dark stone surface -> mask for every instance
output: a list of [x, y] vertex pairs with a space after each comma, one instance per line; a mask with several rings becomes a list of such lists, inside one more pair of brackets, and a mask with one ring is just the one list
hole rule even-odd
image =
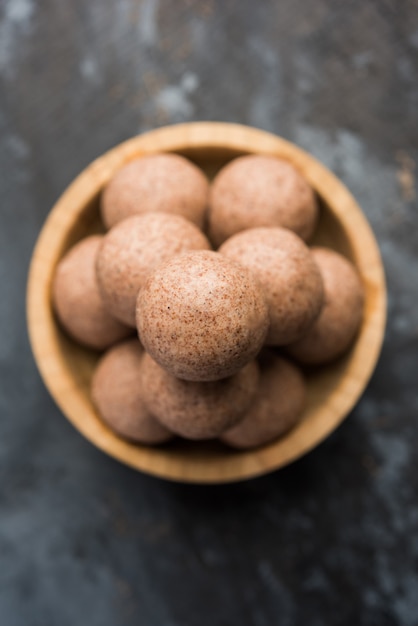
[[[307, 625], [414, 626], [418, 623], [418, 422], [418, 273], [417, 269], [418, 229], [415, 165], [418, 158], [418, 10], [414, 0], [280, 1], [117, 0], [2, 0], [0, 7], [0, 187], [1, 191], [0, 266], [0, 626], [148, 625], [153, 626]], [[76, 174], [96, 156], [127, 137], [164, 123], [200, 119], [231, 120], [266, 128], [298, 143], [329, 165], [351, 189], [371, 221], [380, 242], [390, 290], [388, 331], [382, 357], [366, 394], [343, 426], [315, 451], [288, 468], [264, 478], [232, 486], [203, 488], [170, 484], [135, 473], [101, 454], [78, 434], [61, 415], [41, 383], [26, 338], [24, 305], [27, 269], [35, 239], [55, 199]]]

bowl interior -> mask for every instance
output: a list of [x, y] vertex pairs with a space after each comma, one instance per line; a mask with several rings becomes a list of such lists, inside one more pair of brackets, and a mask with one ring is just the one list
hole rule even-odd
[[[44, 264], [45, 298], [43, 304], [43, 317], [40, 312], [36, 322], [29, 316], [29, 328], [36, 359], [48, 387], [63, 411], [81, 432], [101, 449], [131, 466], [169, 479], [200, 482], [222, 482], [247, 478], [281, 466], [300, 456], [314, 446], [335, 428], [358, 398], [372, 372], [374, 361], [366, 369], [359, 366], [370, 341], [370, 315], [380, 314], [381, 335], [383, 334], [384, 312], [384, 299], [376, 300], [376, 295], [384, 291], [383, 274], [378, 285], [367, 275], [354, 230], [358, 224], [342, 217], [320, 185], [316, 185], [316, 171], [308, 169], [305, 173], [316, 190], [321, 207], [319, 223], [312, 243], [329, 247], [341, 253], [354, 263], [362, 276], [366, 291], [366, 310], [357, 341], [346, 355], [329, 365], [313, 370], [307, 370], [308, 396], [307, 408], [299, 425], [288, 434], [275, 442], [253, 451], [234, 451], [217, 442], [189, 442], [178, 439], [160, 447], [146, 447], [130, 443], [119, 438], [101, 421], [90, 400], [90, 382], [99, 354], [75, 344], [60, 328], [54, 319], [50, 298], [50, 285], [56, 263], [72, 245], [89, 234], [105, 232], [99, 213], [101, 183], [96, 181], [91, 187], [92, 191], [77, 208], [74, 219], [70, 219], [58, 229], [54, 261]], [[172, 150], [187, 157], [203, 169], [210, 178], [228, 161], [240, 155], [255, 151], [239, 147], [198, 145], [178, 148]], [[47, 357], [61, 370], [61, 383], [52, 380], [51, 370], [38, 350], [41, 323], [48, 329], [53, 346]], [[31, 274], [29, 285], [29, 308], [31, 303], [31, 291], [39, 290], [40, 286]], [[142, 153], [139, 145], [138, 150], [131, 150], [122, 162], [129, 161]], [[374, 348], [376, 360], [382, 337], [377, 336]], [[372, 236], [360, 212], [360, 218], [368, 236]], [[274, 150], [275, 155], [282, 156], [279, 150]], [[321, 168], [312, 157], [307, 157]]]

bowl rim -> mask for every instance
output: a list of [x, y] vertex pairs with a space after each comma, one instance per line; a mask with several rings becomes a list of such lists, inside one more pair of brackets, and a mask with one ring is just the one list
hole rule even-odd
[[[221, 483], [239, 481], [262, 475], [291, 463], [317, 446], [338, 427], [361, 396], [374, 370], [383, 342], [386, 319], [386, 289], [384, 271], [376, 239], [366, 218], [354, 198], [342, 182], [327, 168], [311, 155], [292, 143], [271, 133], [248, 126], [223, 122], [193, 122], [162, 127], [124, 141], [97, 158], [78, 175], [58, 199], [48, 216], [36, 242], [30, 265], [27, 289], [27, 319], [30, 342], [37, 366], [48, 390], [64, 414], [78, 431], [99, 449], [125, 464], [149, 474], [173, 481], [199, 483]], [[293, 163], [321, 196], [346, 231], [357, 234], [350, 241], [355, 262], [366, 285], [366, 293], [372, 294], [367, 311], [367, 321], [353, 349], [345, 375], [321, 407], [321, 418], [313, 419], [309, 432], [298, 426], [280, 439], [260, 449], [239, 452], [231, 451], [229, 462], [224, 458], [216, 465], [210, 463], [204, 453], [201, 458], [192, 456], [190, 461], [166, 455], [165, 447], [149, 448], [129, 443], [117, 437], [98, 420], [92, 424], [82, 418], [86, 410], [91, 412], [91, 406], [77, 391], [77, 387], [69, 374], [65, 359], [57, 347], [55, 322], [50, 301], [50, 290], [53, 271], [60, 254], [59, 233], [67, 232], [84, 208], [122, 165], [138, 156], [159, 152], [179, 152], [193, 149], [231, 151], [279, 156]]]

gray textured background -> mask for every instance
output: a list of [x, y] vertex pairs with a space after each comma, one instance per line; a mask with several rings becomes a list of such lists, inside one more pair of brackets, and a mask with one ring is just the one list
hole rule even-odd
[[[0, 626], [112, 626], [141, 624], [152, 626], [310, 625], [416, 626], [418, 622], [418, 479], [417, 464], [418, 352], [418, 225], [415, 166], [418, 156], [418, 6], [413, 0], [271, 1], [0, 0], [0, 191], [1, 195], [0, 262]], [[258, 480], [220, 488], [202, 488], [169, 484], [135, 473], [99, 453], [70, 426], [49, 397], [37, 373], [25, 333], [24, 295], [28, 263], [38, 233], [56, 197], [83, 167], [108, 148], [137, 133], [165, 123], [204, 119], [235, 121], [271, 130], [301, 145], [327, 164], [349, 186], [368, 216], [380, 242], [390, 290], [388, 331], [382, 357], [366, 394], [343, 426], [315, 451], [289, 468]]]

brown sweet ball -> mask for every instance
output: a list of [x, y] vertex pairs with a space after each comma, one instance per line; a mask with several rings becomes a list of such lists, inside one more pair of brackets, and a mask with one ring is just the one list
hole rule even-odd
[[194, 381], [213, 381], [233, 375], [256, 356], [264, 341], [269, 324], [268, 313], [261, 288], [246, 269], [216, 252], [201, 251], [187, 253], [176, 257], [154, 272], [139, 293], [137, 304], [137, 326], [141, 340], [148, 353], [172, 375], [182, 379]]
[[182, 215], [199, 226], [203, 227], [206, 211], [209, 185], [206, 177], [201, 170], [184, 157], [174, 154], [157, 154], [140, 158], [131, 162], [118, 171], [108, 184], [103, 193], [101, 207], [103, 220], [108, 228], [130, 216], [147, 212], [162, 212]]
[[82, 240], [74, 246], [70, 250], [60, 261], [57, 266], [52, 286], [52, 299], [54, 308], [58, 318], [65, 330], [77, 341], [89, 347], [100, 350], [105, 349], [114, 343], [132, 334], [132, 329], [127, 327], [111, 316], [105, 307], [99, 291], [95, 270], [96, 257], [103, 238], [98, 235], [88, 237]]
[[272, 156], [250, 155], [235, 159], [224, 167], [215, 178], [211, 187], [209, 205], [209, 236], [217, 247], [234, 234], [243, 230], [256, 227], [285, 227], [297, 233], [302, 239], [307, 240], [313, 233], [318, 218], [318, 206], [314, 192], [302, 175], [288, 162]]
[[91, 394], [94, 403], [103, 421], [120, 436], [135, 441], [147, 444], [163, 443], [172, 437], [171, 433], [153, 417], [143, 403], [143, 387], [141, 379], [141, 365], [144, 354], [143, 348], [137, 338], [119, 344], [107, 351], [100, 361], [93, 375]]
[[255, 228], [236, 234], [225, 242], [219, 250], [220, 253], [247, 267], [258, 280], [263, 287], [265, 298], [269, 308], [270, 326], [266, 342], [269, 345], [284, 345], [295, 341], [301, 337], [318, 316], [323, 304], [323, 287], [320, 273], [309, 249], [299, 237], [289, 230], [280, 228]]
[[216, 438], [224, 431], [237, 423], [248, 409], [256, 394], [258, 386], [259, 369], [255, 360], [249, 363], [233, 376], [212, 382], [197, 382], [181, 380], [174, 377], [156, 363], [147, 353], [142, 362], [143, 399], [146, 406], [170, 431], [189, 439], [205, 439]]
[[344, 353], [353, 341], [361, 323], [364, 303], [364, 290], [358, 274], [352, 264], [341, 255], [329, 249], [317, 247], [312, 249], [313, 257], [321, 272], [324, 286], [325, 298], [325, 304], [318, 318], [301, 339], [288, 347], [288, 352], [299, 361], [306, 364], [321, 364], [330, 361]]
[[242, 449], [252, 448], [266, 444], [283, 435], [296, 425], [300, 419], [306, 402], [306, 385], [303, 377], [299, 369], [289, 361], [271, 352], [265, 352], [260, 360], [260, 379], [257, 394], [249, 410], [238, 424], [221, 435], [221, 440], [232, 447]]
[[118, 319], [131, 326], [135, 326], [135, 308], [137, 295], [150, 273], [161, 263], [180, 253], [191, 250], [210, 249], [210, 243], [200, 230], [193, 223], [178, 215], [170, 215], [162, 213], [149, 213], [131, 217], [115, 225], [105, 236], [98, 255], [96, 268], [99, 285], [103, 299], [109, 311]]

